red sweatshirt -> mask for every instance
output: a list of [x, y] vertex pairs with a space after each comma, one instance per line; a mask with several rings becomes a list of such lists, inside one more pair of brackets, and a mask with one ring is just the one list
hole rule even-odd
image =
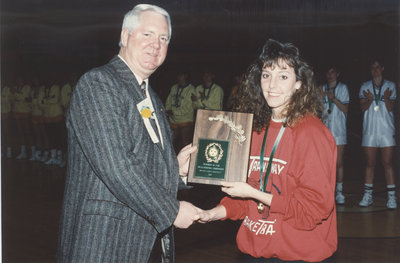
[[[240, 200], [227, 197], [221, 200], [221, 204], [227, 209], [227, 218], [234, 220], [243, 219], [242, 224], [237, 235], [237, 245], [241, 251], [255, 257], [262, 257], [266, 258], [277, 257], [283, 260], [300, 260], [314, 262], [323, 260], [331, 256], [337, 250], [337, 226], [334, 194], [336, 175], [336, 144], [328, 128], [318, 119], [314, 117], [306, 117], [293, 128], [286, 128], [274, 156], [272, 167], [266, 190], [273, 195], [271, 206], [266, 208], [264, 214], [259, 214], [257, 210], [257, 201], [244, 199]], [[250, 158], [248, 183], [259, 190], [260, 172], [260, 155], [264, 134], [253, 132]], [[264, 153], [264, 172], [266, 169], [272, 148], [282, 123], [271, 121]]]

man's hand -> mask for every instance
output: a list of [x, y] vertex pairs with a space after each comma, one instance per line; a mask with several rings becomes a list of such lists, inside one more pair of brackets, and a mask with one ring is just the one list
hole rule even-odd
[[196, 222], [199, 218], [199, 213], [204, 212], [201, 209], [196, 207], [190, 203], [185, 201], [180, 201], [180, 204], [178, 214], [173, 224], [174, 226], [178, 228], [185, 229], [192, 225], [195, 220]]
[[197, 147], [196, 146], [192, 146], [192, 144], [188, 144], [190, 145], [187, 145], [183, 148], [181, 150], [178, 154], [177, 156], [179, 167], [179, 175], [183, 177], [186, 176], [187, 176], [189, 165], [190, 158], [190, 154], [194, 153], [197, 149]]
[[199, 92], [200, 98], [202, 100], [206, 99], [205, 98], [205, 92]]

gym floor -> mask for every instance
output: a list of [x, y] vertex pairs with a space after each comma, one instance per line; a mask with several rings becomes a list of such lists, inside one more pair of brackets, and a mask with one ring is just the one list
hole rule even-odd
[[[58, 227], [62, 201], [66, 169], [53, 166], [46, 166], [41, 163], [2, 158], [2, 257], [4, 263], [31, 262], [55, 262], [55, 256], [57, 247]], [[375, 182], [375, 203], [369, 208], [359, 208], [357, 204], [362, 195], [362, 168], [349, 164], [346, 171], [344, 187], [344, 192], [346, 196], [346, 205], [337, 206], [339, 244], [337, 252], [331, 257], [332, 262], [398, 262], [400, 255], [400, 208], [396, 210], [386, 210], [386, 200], [385, 183], [383, 173], [378, 167]], [[195, 224], [186, 230], [176, 230], [176, 263], [182, 263], [186, 262], [197, 263], [203, 262], [230, 263], [241, 262], [242, 256], [235, 243], [235, 238], [240, 222], [225, 221], [205, 224]], [[219, 187], [195, 184], [193, 189], [180, 193], [180, 199], [189, 201], [204, 209], [209, 209], [216, 205], [222, 196]], [[159, 248], [157, 244], [149, 262], [160, 262], [157, 252]]]

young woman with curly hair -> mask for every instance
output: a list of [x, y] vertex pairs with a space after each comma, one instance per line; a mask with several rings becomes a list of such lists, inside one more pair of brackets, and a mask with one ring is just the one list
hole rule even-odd
[[203, 211], [200, 215], [200, 222], [206, 222], [216, 220], [243, 220], [237, 236], [238, 247], [245, 255], [244, 262], [268, 262], [299, 261], [320, 262], [331, 256], [337, 249], [336, 209], [334, 196], [336, 171], [336, 144], [329, 130], [320, 120], [323, 110], [314, 80], [312, 68], [300, 58], [298, 49], [290, 43], [281, 43], [274, 40], [268, 40], [256, 62], [251, 65], [241, 86], [239, 111], [254, 113], [254, 128], [252, 139], [247, 183], [235, 182], [224, 182], [221, 190], [229, 195], [221, 200], [220, 204], [211, 210]]

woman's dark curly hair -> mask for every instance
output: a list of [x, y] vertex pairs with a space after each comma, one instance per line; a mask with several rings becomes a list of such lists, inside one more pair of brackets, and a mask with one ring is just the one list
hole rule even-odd
[[286, 119], [286, 125], [292, 127], [301, 119], [307, 115], [313, 115], [321, 118], [323, 110], [323, 106], [320, 99], [314, 77], [313, 71], [309, 65], [300, 58], [298, 49], [292, 43], [281, 43], [270, 38], [263, 47], [262, 52], [259, 57], [249, 68], [241, 84], [239, 91], [239, 103], [237, 109], [240, 112], [253, 113], [253, 130], [260, 131], [265, 127], [268, 127], [271, 118], [272, 110], [268, 105], [261, 89], [261, 76], [263, 68], [282, 65], [284, 63], [293, 68], [296, 75], [296, 81], [301, 81], [301, 87], [295, 91], [291, 97], [287, 106], [282, 113]]

